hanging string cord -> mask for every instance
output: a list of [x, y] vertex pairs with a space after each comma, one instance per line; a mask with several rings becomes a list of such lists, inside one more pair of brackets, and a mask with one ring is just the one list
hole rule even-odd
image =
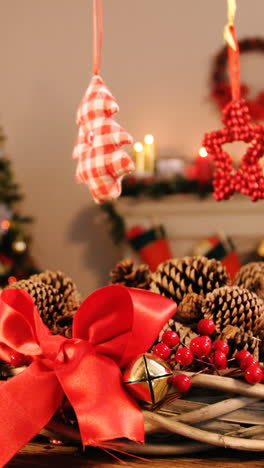
[[100, 65], [101, 61], [102, 46], [103, 38], [103, 33], [102, 10], [102, 0], [93, 0], [93, 70], [95, 75], [99, 74]]
[[227, 10], [228, 21], [224, 29], [224, 38], [228, 45], [234, 50], [236, 50], [236, 43], [233, 38], [231, 31], [234, 26], [235, 17], [236, 13], [236, 0], [227, 0]]
[[227, 10], [228, 21], [224, 29], [224, 38], [228, 46], [228, 52], [229, 72], [230, 78], [232, 99], [236, 100], [240, 99], [240, 64], [239, 47], [238, 42], [236, 38], [235, 27], [234, 25], [236, 12], [236, 0], [227, 0]]

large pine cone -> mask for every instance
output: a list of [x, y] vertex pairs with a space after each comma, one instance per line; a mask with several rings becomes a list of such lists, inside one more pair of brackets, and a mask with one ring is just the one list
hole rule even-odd
[[238, 286], [249, 290], [255, 293], [264, 301], [264, 262], [251, 262], [241, 267], [240, 271], [236, 275], [234, 280], [234, 284]]
[[203, 301], [201, 310], [204, 317], [212, 319], [216, 326], [216, 332], [220, 338], [227, 340], [230, 346], [232, 355], [236, 350], [243, 349], [247, 349], [258, 357], [259, 343], [259, 335], [264, 323], [264, 302], [254, 293], [236, 286], [227, 286], [217, 289], [207, 294]]
[[120, 284], [128, 287], [132, 287], [144, 289], [148, 289], [150, 282], [150, 271], [148, 266], [143, 264], [139, 265], [138, 267], [134, 267], [134, 262], [129, 259], [124, 259], [116, 264], [114, 268], [110, 273], [110, 280], [112, 284]]
[[33, 281], [40, 281], [45, 284], [49, 285], [56, 289], [63, 297], [68, 312], [72, 312], [74, 314], [80, 304], [81, 300], [79, 292], [78, 292], [75, 284], [71, 278], [64, 273], [60, 271], [55, 272], [47, 270], [37, 275], [33, 275], [29, 278]]
[[204, 295], [208, 292], [225, 285], [229, 283], [229, 278], [221, 262], [214, 259], [209, 259], [203, 256], [191, 257], [187, 256], [182, 258], [169, 260], [159, 265], [159, 266], [156, 272], [152, 273], [151, 278], [150, 290], [174, 300], [178, 304], [180, 303], [185, 295], [189, 293], [195, 293], [199, 295]]
[[71, 328], [73, 317], [80, 303], [80, 297], [74, 284], [71, 279], [61, 272], [55, 272], [47, 271], [37, 275], [32, 275], [29, 279], [16, 282], [11, 284], [6, 288], [17, 288], [25, 290], [30, 294], [38, 310], [43, 321], [49, 328], [53, 334], [60, 334], [69, 337], [71, 336]]

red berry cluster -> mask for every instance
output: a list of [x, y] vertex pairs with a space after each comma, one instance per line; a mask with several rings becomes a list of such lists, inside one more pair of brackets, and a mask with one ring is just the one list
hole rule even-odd
[[[209, 319], [201, 319], [198, 324], [197, 329], [200, 335], [192, 339], [188, 348], [180, 344], [180, 339], [176, 332], [171, 330], [164, 332], [162, 336], [162, 342], [157, 344], [153, 349], [153, 353], [160, 358], [167, 360], [171, 357], [172, 353], [176, 353], [173, 358], [177, 364], [186, 368], [185, 370], [193, 370], [195, 365], [202, 364], [203, 368], [199, 372], [211, 369], [214, 371], [223, 370], [228, 367], [227, 356], [229, 352], [229, 346], [224, 340], [212, 340], [209, 335], [213, 334], [215, 330], [215, 325], [213, 321]], [[264, 380], [263, 374], [258, 362], [248, 351], [243, 350], [236, 353], [235, 358], [241, 368], [244, 372], [244, 376], [248, 383], [254, 384]], [[185, 393], [191, 386], [191, 380], [189, 376], [181, 373], [170, 377], [170, 381], [179, 393]]]
[[264, 381], [264, 375], [259, 363], [249, 352], [245, 350], [241, 350], [236, 353], [235, 358], [240, 368], [240, 369], [244, 371], [244, 376], [247, 382], [251, 384], [255, 384]]
[[[262, 172], [262, 168], [260, 161], [264, 154], [264, 126], [259, 124], [250, 125], [250, 116], [248, 107], [245, 103], [244, 98], [236, 101], [232, 101], [224, 108], [222, 120], [225, 126], [223, 129], [206, 134], [202, 144], [214, 161], [216, 169], [213, 182], [214, 188], [214, 198], [217, 200], [229, 199], [235, 192], [240, 192], [251, 197], [252, 201], [264, 198], [264, 178]], [[246, 152], [242, 158], [240, 167], [236, 170], [234, 170], [231, 157], [222, 147], [225, 143], [231, 143], [235, 141], [243, 141], [249, 145]]]

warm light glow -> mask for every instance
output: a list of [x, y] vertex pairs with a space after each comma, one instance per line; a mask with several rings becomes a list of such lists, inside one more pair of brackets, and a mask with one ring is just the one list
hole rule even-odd
[[141, 152], [143, 150], [143, 146], [141, 142], [136, 142], [134, 145], [134, 151], [137, 152]]
[[64, 445], [64, 442], [61, 441], [56, 439], [50, 438], [49, 441], [51, 444], [58, 445]]
[[8, 280], [8, 284], [11, 284], [17, 281], [16, 277], [14, 276], [9, 276]]
[[24, 240], [17, 240], [19, 241], [15, 241], [12, 245], [13, 249], [17, 252], [19, 253], [23, 253], [26, 249], [26, 244]]
[[257, 250], [258, 255], [262, 257], [264, 257], [264, 241], [262, 241]]
[[1, 228], [4, 230], [8, 230], [10, 226], [10, 222], [7, 220], [3, 220], [1, 223]]
[[145, 136], [144, 139], [144, 143], [147, 144], [153, 144], [154, 142], [154, 137], [151, 135], [149, 134]]
[[208, 155], [207, 151], [205, 147], [201, 147], [199, 151], [199, 155], [204, 158], [205, 157], [209, 156]]

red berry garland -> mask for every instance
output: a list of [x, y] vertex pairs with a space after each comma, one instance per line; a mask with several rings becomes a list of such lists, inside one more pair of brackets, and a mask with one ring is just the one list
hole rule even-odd
[[[180, 340], [176, 332], [169, 330], [163, 333], [161, 342], [154, 346], [153, 353], [160, 358], [172, 360], [175, 359], [178, 368], [180, 366], [187, 368], [186, 370], [194, 372], [193, 377], [201, 372], [207, 372], [211, 369], [214, 373], [218, 373], [218, 371], [227, 369], [229, 362], [227, 358], [229, 351], [229, 346], [224, 340], [213, 340], [207, 335], [215, 333], [215, 325], [212, 320], [202, 319], [197, 323], [197, 329], [200, 335], [190, 341], [190, 347], [182, 346], [178, 347]], [[248, 383], [253, 384], [264, 382], [264, 373], [258, 362], [248, 350], [240, 350], [235, 354], [235, 359], [239, 367], [244, 374], [244, 378]], [[188, 391], [192, 384], [191, 378], [183, 373], [178, 373], [169, 377], [169, 381], [180, 394], [184, 393]], [[171, 356], [174, 351], [175, 355], [173, 359]], [[232, 364], [234, 359], [229, 360]], [[231, 369], [231, 373], [235, 371]]]
[[153, 349], [153, 353], [158, 357], [162, 359], [168, 359], [171, 354], [172, 351], [171, 348], [164, 343], [158, 343]]
[[178, 374], [170, 378], [170, 381], [178, 392], [180, 393], [184, 393], [188, 391], [190, 389], [191, 385], [191, 379], [187, 376], [184, 374]]
[[167, 330], [169, 331], [164, 332], [162, 336], [162, 342], [166, 344], [167, 346], [171, 347], [175, 346], [179, 343], [180, 339], [178, 335], [175, 331], [171, 330]]
[[226, 356], [223, 352], [219, 351], [215, 351], [211, 353], [210, 354], [210, 358], [213, 364], [215, 365], [216, 369], [221, 370], [226, 369], [227, 365], [227, 360]]
[[246, 370], [244, 374], [246, 381], [251, 384], [255, 384], [261, 382], [262, 378], [262, 369], [256, 364], [251, 364]]
[[212, 347], [212, 343], [211, 339], [207, 336], [199, 336], [197, 337], [192, 339], [190, 343], [190, 350], [197, 356], [201, 358], [205, 357], [206, 356], [210, 353]]
[[229, 353], [229, 346], [225, 341], [221, 340], [215, 340], [212, 345], [212, 350], [216, 351], [220, 351], [226, 355]]
[[175, 359], [177, 363], [183, 366], [187, 366], [191, 364], [194, 358], [194, 354], [193, 353], [190, 349], [186, 348], [180, 348], [176, 351], [175, 358]]
[[215, 329], [215, 325], [213, 321], [213, 320], [205, 318], [200, 320], [197, 327], [199, 334], [204, 335], [210, 335], [214, 333]]

